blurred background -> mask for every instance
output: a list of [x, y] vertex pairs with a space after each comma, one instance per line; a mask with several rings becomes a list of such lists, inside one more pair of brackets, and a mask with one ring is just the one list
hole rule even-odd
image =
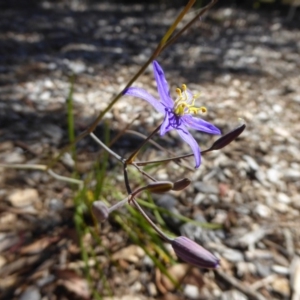
[[[157, 58], [165, 72], [173, 96], [183, 82], [194, 92], [201, 92], [196, 104], [207, 106], [208, 112], [204, 119], [214, 124], [225, 133], [238, 126], [241, 118], [247, 125], [245, 132], [233, 143], [204, 157], [200, 169], [195, 171], [174, 163], [147, 167], [146, 171], [159, 180], [177, 180], [188, 176], [193, 182], [186, 190], [162, 195], [142, 194], [139, 200], [151, 218], [170, 235], [186, 235], [221, 258], [221, 268], [215, 271], [198, 269], [178, 261], [171, 248], [162, 242], [141, 216], [130, 205], [111, 215], [108, 221], [99, 225], [90, 213], [92, 202], [100, 199], [111, 205], [127, 197], [121, 165], [107, 154], [89, 137], [82, 139], [53, 166], [53, 171], [62, 176], [84, 181], [84, 188], [79, 190], [78, 185], [55, 178], [43, 169], [73, 138], [86, 129], [145, 62], [187, 1], [32, 1], [0, 1], [0, 298], [29, 300], [50, 299], [114, 299], [118, 300], [239, 299], [300, 299], [300, 246], [299, 242], [300, 174], [299, 154], [300, 144], [300, 34], [299, 1], [221, 1]], [[142, 140], [141, 135], [149, 135], [162, 121], [162, 116], [141, 99], [122, 97], [105, 116], [95, 131], [96, 135], [120, 155], [127, 157]], [[190, 152], [189, 146], [181, 142], [176, 131], [161, 138], [157, 135], [155, 141], [178, 155]], [[133, 86], [143, 87], [158, 97], [151, 65]], [[150, 144], [139, 155], [140, 160], [170, 157], [169, 153]], [[132, 189], [146, 184], [147, 180], [134, 169], [128, 169]], [[217, 137], [192, 132], [202, 149], [209, 147]], [[197, 1], [193, 9], [186, 15], [180, 28], [208, 1]], [[193, 167], [193, 159], [184, 162]]]

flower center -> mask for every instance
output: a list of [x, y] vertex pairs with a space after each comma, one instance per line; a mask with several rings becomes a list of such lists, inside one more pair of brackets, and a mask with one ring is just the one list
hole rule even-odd
[[182, 88], [183, 89], [177, 88], [176, 91], [177, 95], [178, 95], [174, 105], [174, 113], [179, 116], [183, 116], [185, 114], [194, 114], [203, 113], [207, 112], [207, 110], [204, 106], [200, 107], [198, 107], [194, 106], [195, 102], [195, 101], [199, 96], [199, 94], [193, 94], [188, 90], [186, 85], [184, 84], [183, 83]]

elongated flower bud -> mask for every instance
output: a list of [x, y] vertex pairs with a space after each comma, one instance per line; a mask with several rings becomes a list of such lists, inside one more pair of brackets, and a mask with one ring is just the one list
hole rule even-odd
[[172, 190], [173, 186], [174, 186], [172, 182], [168, 181], [160, 181], [152, 183], [151, 183], [147, 185], [147, 190], [154, 193], [164, 193], [169, 191]]
[[223, 148], [233, 141], [235, 139], [243, 132], [247, 125], [243, 124], [242, 125], [236, 128], [230, 132], [224, 135], [214, 142], [214, 143], [209, 149], [209, 151], [214, 150], [218, 150]]
[[109, 210], [105, 204], [101, 201], [94, 201], [92, 205], [92, 212], [97, 220], [97, 221], [102, 222], [106, 221], [109, 215]]
[[174, 239], [171, 244], [177, 256], [187, 263], [203, 268], [217, 268], [219, 265], [219, 260], [211, 253], [207, 250], [202, 247], [195, 242], [184, 236], [181, 236]]
[[174, 183], [173, 190], [178, 191], [185, 189], [186, 187], [190, 185], [191, 181], [187, 178], [185, 178], [180, 180], [179, 180], [175, 182]]

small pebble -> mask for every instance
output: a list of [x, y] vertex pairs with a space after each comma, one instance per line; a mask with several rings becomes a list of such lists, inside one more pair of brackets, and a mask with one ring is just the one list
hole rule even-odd
[[289, 272], [289, 268], [283, 266], [277, 265], [273, 265], [272, 268], [273, 271], [278, 274], [283, 275], [289, 275], [290, 271]]
[[288, 297], [290, 294], [290, 287], [289, 282], [287, 278], [275, 278], [275, 279], [271, 284], [272, 287], [274, 291], [280, 294], [285, 297]]
[[232, 249], [228, 248], [223, 251], [222, 251], [221, 255], [226, 259], [231, 262], [237, 263], [236, 262], [244, 261], [244, 257], [242, 253], [242, 252]]
[[199, 181], [194, 183], [194, 187], [197, 192], [200, 192], [206, 194], [219, 194], [219, 190], [218, 186], [214, 185], [204, 182], [199, 182]]
[[267, 206], [263, 204], [257, 204], [255, 208], [254, 209], [254, 213], [258, 215], [259, 217], [263, 218], [267, 218], [271, 217], [272, 214], [272, 210]]
[[20, 190], [16, 190], [8, 196], [8, 199], [11, 204], [15, 207], [25, 207], [31, 205], [35, 202], [39, 200], [39, 198], [38, 191], [35, 189], [28, 188], [26, 189]]
[[30, 286], [22, 293], [19, 299], [20, 300], [39, 300], [41, 299], [41, 295], [39, 291], [36, 287], [32, 286]]
[[185, 296], [191, 299], [199, 299], [200, 294], [199, 291], [198, 287], [194, 285], [188, 284], [184, 287], [184, 291], [183, 292]]

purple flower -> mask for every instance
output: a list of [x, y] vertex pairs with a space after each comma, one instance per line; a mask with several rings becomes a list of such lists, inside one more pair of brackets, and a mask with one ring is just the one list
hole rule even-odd
[[203, 268], [217, 268], [219, 265], [219, 260], [211, 253], [193, 241], [184, 236], [181, 236], [174, 239], [171, 243], [176, 255], [184, 261], [195, 266]]
[[158, 92], [160, 97], [160, 102], [156, 99], [145, 90], [140, 88], [130, 87], [124, 93], [125, 95], [129, 95], [141, 98], [148, 102], [159, 112], [164, 113], [164, 120], [160, 129], [160, 135], [163, 135], [172, 129], [176, 129], [181, 138], [190, 145], [195, 157], [195, 168], [199, 168], [201, 161], [201, 157], [199, 145], [190, 133], [187, 128], [191, 128], [211, 134], [220, 134], [220, 130], [208, 122], [194, 116], [195, 114], [207, 112], [205, 107], [198, 107], [194, 106], [195, 102], [199, 95], [194, 95], [187, 89], [186, 85], [182, 84], [182, 89], [176, 88], [177, 98], [174, 102], [171, 97], [167, 81], [166, 81], [164, 73], [157, 61], [153, 61], [153, 66], [154, 74], [157, 85]]

